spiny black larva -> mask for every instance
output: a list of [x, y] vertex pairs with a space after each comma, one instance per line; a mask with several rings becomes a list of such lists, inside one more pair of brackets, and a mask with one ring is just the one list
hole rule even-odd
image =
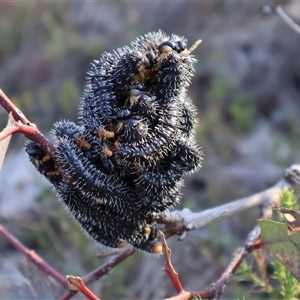
[[180, 119], [180, 124], [179, 128], [182, 132], [185, 137], [187, 138], [191, 137], [194, 138], [195, 133], [194, 131], [197, 124], [197, 122], [195, 118], [196, 114], [196, 108], [195, 106], [189, 98], [188, 98], [185, 94], [180, 96], [179, 108], [181, 116]]
[[[144, 202], [152, 198], [152, 202], [151, 200], [148, 204], [143, 203], [145, 204], [148, 210], [156, 213], [161, 212], [171, 207], [177, 200], [177, 196], [182, 185], [183, 184], [182, 177], [184, 171], [177, 161], [167, 159], [163, 159], [154, 166], [145, 168], [145, 171], [140, 173], [133, 182], [136, 190], [139, 191], [139, 198], [143, 199]], [[150, 202], [150, 207], [148, 207]]]
[[40, 173], [44, 176], [49, 180], [51, 178], [47, 175], [51, 172], [53, 174], [57, 173], [57, 176], [52, 176], [55, 177], [59, 176], [58, 171], [56, 168], [55, 163], [52, 158], [43, 151], [38, 145], [31, 141], [29, 141], [29, 142], [25, 144], [25, 150], [28, 155], [31, 162], [35, 167], [38, 171]]
[[151, 123], [154, 121], [155, 117], [157, 115], [156, 111], [160, 108], [159, 107], [157, 103], [155, 103], [155, 97], [152, 97], [151, 94], [144, 93], [139, 91], [140, 90], [131, 90], [129, 93], [129, 110], [131, 114], [135, 115], [139, 115], [149, 119]]
[[153, 57], [155, 67], [154, 70], [159, 72], [152, 78], [151, 84], [151, 88], [153, 95], [158, 96], [164, 95], [165, 96], [176, 97], [183, 87], [187, 87], [189, 84], [194, 71], [193, 66], [195, 60], [187, 50], [187, 42], [185, 38], [182, 38], [176, 35], [172, 35], [170, 38], [161, 32], [150, 33], [139, 39], [134, 43], [132, 44], [134, 48], [149, 51], [148, 53], [157, 53]]
[[173, 145], [175, 137], [179, 123], [178, 116], [178, 111], [175, 103], [170, 102], [167, 106], [166, 104], [166, 109], [161, 109], [157, 110], [156, 115], [156, 122], [153, 126], [153, 130], [149, 129], [146, 136], [142, 139], [136, 143], [126, 142], [122, 144], [117, 153], [122, 157], [124, 157], [130, 160], [141, 159], [150, 160], [150, 159], [154, 160], [159, 157], [163, 156], [163, 153]]
[[199, 168], [202, 154], [195, 141], [195, 108], [185, 91], [190, 84], [194, 70], [193, 65], [195, 61], [187, 47], [187, 39], [174, 35], [168, 36], [161, 31], [149, 33], [137, 39], [130, 47], [126, 46], [110, 53], [106, 53], [98, 60], [94, 61], [87, 75], [87, 87], [82, 98], [78, 116], [78, 123], [63, 121], [56, 123], [53, 133], [56, 141], [55, 148], [55, 157], [52, 158], [33, 143], [27, 143], [26, 149], [31, 161], [40, 173], [44, 175], [53, 185], [59, 196], [61, 202], [91, 238], [108, 247], [119, 248], [128, 243], [138, 249], [152, 253], [160, 253], [162, 249], [160, 233], [157, 228], [156, 220], [159, 214], [172, 207], [179, 199], [179, 192], [183, 182], [183, 176]]
[[85, 153], [87, 158], [90, 162], [93, 165], [98, 169], [105, 173], [106, 174], [110, 175], [114, 174], [118, 175], [117, 171], [115, 169], [115, 165], [112, 156], [113, 152], [111, 151], [109, 147], [111, 147], [109, 140], [105, 139], [104, 139], [93, 133], [88, 130], [86, 131], [85, 132], [85, 138], [87, 142], [91, 145], [91, 147], [89, 151]]
[[126, 142], [127, 143], [133, 143], [138, 142], [146, 136], [148, 132], [148, 126], [147, 122], [144, 121], [146, 120], [135, 118], [130, 118], [120, 121], [117, 125], [117, 134], [119, 135], [119, 139], [120, 143]]
[[[91, 164], [89, 160], [84, 156], [84, 152], [70, 141], [65, 139], [60, 141], [57, 150], [58, 156], [56, 153], [57, 161], [60, 166], [61, 171], [71, 183], [85, 198], [94, 199], [99, 199], [116, 214], [116, 218], [133, 223], [139, 222], [145, 217], [139, 212], [140, 208], [139, 204], [135, 207], [135, 202], [138, 201], [137, 195], [127, 182], [114, 174], [108, 175], [104, 173]], [[129, 202], [132, 206], [128, 205]]]
[[114, 248], [121, 248], [128, 243], [141, 250], [154, 253], [157, 253], [161, 245], [155, 224], [150, 225], [144, 224], [140, 224], [135, 227], [127, 223], [123, 223], [119, 220], [114, 218], [105, 205], [99, 201], [93, 201], [89, 198], [84, 198], [77, 196], [81, 193], [67, 182], [60, 181], [56, 186], [56, 189], [59, 195], [60, 201], [67, 210], [82, 227], [86, 233], [98, 242], [106, 246]]
[[150, 195], [153, 194], [158, 193], [163, 190], [171, 190], [182, 177], [183, 171], [180, 167], [176, 162], [172, 162], [168, 165], [162, 163], [158, 163], [154, 166], [146, 171], [141, 173], [141, 175], [133, 182], [137, 186], [143, 186], [143, 193], [140, 195], [146, 194]]
[[129, 52], [123, 54], [120, 58], [117, 66], [113, 75], [114, 87], [119, 99], [122, 99], [126, 93], [126, 91], [131, 90], [131, 85], [144, 80], [144, 73], [146, 69], [150, 67], [150, 63], [146, 55], [139, 51], [134, 50], [130, 50]]
[[163, 32], [160, 30], [156, 32], [150, 32], [136, 39], [137, 40], [131, 43], [131, 44], [134, 49], [138, 49], [138, 50], [156, 53], [156, 52], [160, 52], [164, 49], [161, 49], [162, 47], [167, 46], [176, 51], [179, 53], [187, 49], [187, 40], [183, 37], [179, 37], [178, 35], [172, 34], [171, 37], [167, 35]]
[[[64, 181], [61, 176], [54, 178], [48, 178], [54, 185], [59, 197], [61, 203], [89, 235], [99, 242], [109, 247], [120, 248], [128, 243], [137, 248], [149, 252], [156, 253], [160, 252], [161, 243], [159, 237], [153, 218], [151, 218], [150, 223], [138, 222], [136, 226], [132, 226], [134, 225], [130, 219], [125, 222], [121, 221], [118, 214], [117, 217], [112, 210], [100, 199], [95, 199], [81, 195], [80, 190], [69, 181]], [[44, 155], [43, 151], [35, 144], [31, 142], [27, 144], [27, 150], [30, 155], [36, 157], [36, 159], [42, 159]]]
[[[80, 188], [68, 181], [64, 181], [61, 176], [54, 178], [47, 178], [53, 183], [58, 194], [61, 202], [70, 213], [81, 225], [85, 231], [97, 241], [109, 247], [120, 248], [127, 242], [139, 249], [149, 252], [157, 253], [161, 245], [157, 235], [158, 235], [155, 223], [151, 217], [153, 225], [148, 225], [142, 222], [138, 222], [135, 228], [133, 226], [132, 220], [130, 219], [123, 223], [123, 222], [119, 215], [116, 216], [109, 206], [106, 205], [102, 199], [99, 199], [82, 195]], [[35, 144], [30, 141], [27, 145], [27, 151], [31, 156], [37, 159], [43, 159], [45, 153]], [[44, 170], [49, 172], [49, 169]]]
[[53, 131], [52, 129], [52, 134], [58, 139], [62, 139], [66, 138], [73, 142], [75, 145], [81, 148], [89, 150], [91, 148], [91, 144], [85, 139], [84, 127], [76, 125], [74, 122], [68, 121], [60, 121], [54, 124], [55, 127]]
[[161, 62], [161, 66], [156, 77], [153, 79], [152, 83], [151, 94], [156, 96], [159, 100], [159, 102], [163, 105], [169, 101], [169, 99], [173, 99], [177, 97], [183, 90], [187, 85], [187, 81], [192, 75], [192, 70], [187, 69], [181, 58], [179, 54], [174, 54], [172, 53], [165, 59]]
[[114, 91], [114, 87], [112, 81], [112, 73], [116, 67], [117, 59], [115, 55], [107, 53], [103, 55], [102, 59], [98, 61], [94, 61], [90, 70], [87, 74], [88, 87], [82, 98], [81, 105], [79, 112], [79, 122], [85, 125], [92, 125], [92, 128], [96, 127], [104, 126], [111, 123], [116, 116], [117, 110], [117, 99]]
[[176, 145], [175, 149], [177, 150], [173, 153], [173, 158], [183, 170], [185, 172], [193, 172], [197, 170], [201, 167], [202, 157], [202, 151], [197, 145], [194, 139], [187, 139], [183, 137], [176, 141]]
[[[105, 195], [113, 195], [121, 199], [124, 199], [128, 201], [131, 199], [135, 199], [135, 195], [124, 181], [114, 175], [108, 175], [104, 173], [91, 164], [89, 160], [85, 156], [83, 152], [70, 141], [66, 140], [63, 140], [58, 143], [56, 155], [61, 171], [65, 176], [71, 180], [74, 186], [77, 186], [77, 189], [81, 191], [81, 193], [87, 197], [94, 198], [98, 198], [105, 197]], [[112, 206], [117, 203], [112, 202]]]

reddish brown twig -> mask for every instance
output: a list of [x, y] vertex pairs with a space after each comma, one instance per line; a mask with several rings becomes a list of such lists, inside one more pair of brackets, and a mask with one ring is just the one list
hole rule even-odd
[[[219, 299], [224, 292], [226, 287], [241, 264], [250, 253], [256, 249], [260, 249], [263, 245], [257, 236], [258, 231], [256, 225], [255, 228], [250, 232], [244, 245], [239, 252], [233, 259], [229, 265], [218, 280], [207, 288], [199, 292], [190, 293], [185, 291], [173, 297], [165, 299], [163, 300], [187, 300], [195, 298], [208, 299]], [[256, 242], [249, 242], [256, 238]]]
[[71, 276], [67, 275], [66, 277], [69, 284], [68, 285], [68, 286], [70, 290], [80, 292], [88, 298], [88, 299], [93, 300], [100, 300], [100, 298], [95, 295], [88, 289], [81, 278], [76, 276]]
[[233, 276], [234, 275], [241, 264], [251, 252], [257, 249], [261, 248], [262, 245], [259, 240], [258, 242], [252, 243], [248, 243], [246, 242], [239, 252], [234, 258], [229, 265], [215, 284], [213, 284], [202, 292], [199, 292], [199, 297], [200, 295], [202, 299], [209, 299], [213, 298], [215, 299], [219, 299], [220, 297], [224, 292], [227, 285], [231, 280]]
[[17, 133], [21, 133], [27, 136], [33, 136], [37, 134], [38, 133], [38, 129], [36, 128], [34, 124], [29, 125], [25, 125], [20, 121], [16, 121], [13, 116], [13, 114], [14, 113], [10, 112], [9, 115], [10, 120], [14, 127], [6, 128], [1, 132], [0, 133], [0, 141], [12, 134]]
[[63, 286], [67, 288], [67, 283], [66, 278], [53, 268], [46, 263], [39, 255], [34, 252], [36, 251], [31, 250], [25, 246], [18, 240], [13, 236], [0, 224], [0, 235], [1, 235], [12, 245], [22, 253], [41, 270], [45, 273], [52, 277]]
[[[39, 145], [44, 151], [52, 156], [51, 154], [54, 153], [54, 147], [52, 143], [47, 139], [44, 136], [33, 123], [30, 122], [24, 115], [10, 100], [0, 88], [0, 104], [10, 115], [10, 117], [15, 126], [12, 130], [11, 134], [18, 132], [23, 134], [29, 139], [33, 141]], [[7, 135], [4, 130], [2, 138], [0, 140], [6, 137]]]
[[197, 295], [193, 293], [185, 291], [182, 292], [175, 296], [170, 298], [169, 298], [163, 300], [189, 300], [195, 298]]
[[0, 90], [0, 104], [8, 113], [12, 113], [13, 119], [17, 121], [20, 121], [22, 124], [30, 126], [31, 123], [24, 115], [11, 101], [1, 89]]
[[171, 262], [171, 250], [168, 246], [164, 235], [161, 231], [162, 242], [163, 252], [165, 259], [166, 263], [163, 269], [168, 275], [178, 293], [180, 293], [185, 292], [180, 282], [178, 274], [175, 270]]
[[7, 137], [17, 132], [18, 130], [18, 125], [17, 127], [15, 123], [18, 123], [13, 119], [12, 114], [13, 113], [9, 113], [9, 119], [12, 124], [14, 124], [14, 125], [12, 128], [11, 126], [7, 127], [0, 132], [0, 141], [1, 141]]
[[[191, 299], [197, 297], [201, 297], [201, 299], [219, 299], [224, 292], [226, 288], [228, 283], [229, 283], [239, 267], [249, 254], [253, 252], [254, 250], [261, 249], [263, 245], [263, 243], [260, 237], [260, 228], [257, 223], [250, 233], [249, 233], [243, 246], [217, 281], [204, 290], [197, 293], [183, 294], [179, 294], [174, 297], [166, 299], [164, 300], [184, 300]], [[298, 166], [294, 165], [287, 170], [283, 179], [288, 182], [292, 186], [300, 183], [300, 174]], [[262, 209], [260, 218], [265, 219], [271, 219], [273, 212], [273, 207], [280, 205], [280, 196], [278, 201], [277, 197], [270, 201], [266, 202]]]
[[118, 255], [114, 257], [108, 262], [84, 277], [84, 281], [86, 285], [87, 285], [97, 280], [105, 275], [106, 275], [116, 266], [125, 260], [136, 252], [136, 250], [132, 248], [129, 248], [124, 251], [123, 251]]
[[[91, 283], [108, 274], [110, 270], [111, 270], [116, 266], [125, 260], [136, 252], [136, 250], [132, 248], [129, 248], [124, 251], [123, 251], [118, 255], [114, 257], [108, 262], [98, 268], [83, 278], [85, 285], [89, 285]], [[77, 292], [74, 291], [70, 291], [69, 293], [63, 296], [60, 300], [67, 300], [73, 297]]]

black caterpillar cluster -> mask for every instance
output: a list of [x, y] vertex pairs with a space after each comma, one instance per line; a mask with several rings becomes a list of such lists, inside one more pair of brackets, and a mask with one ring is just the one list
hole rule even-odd
[[152, 253], [162, 253], [161, 240], [156, 221], [158, 214], [170, 208], [178, 200], [179, 190], [183, 182], [183, 175], [198, 169], [201, 161], [201, 151], [194, 141], [195, 107], [185, 93], [192, 76], [194, 59], [187, 48], [187, 40], [176, 35], [168, 36], [160, 31], [149, 33], [133, 42], [130, 47], [124, 47], [112, 53], [105, 53], [99, 61], [94, 61], [87, 77], [88, 86], [83, 96], [77, 124], [69, 121], [62, 121], [55, 124], [54, 135], [56, 140], [55, 155], [51, 157], [45, 153], [33, 141], [26, 144], [26, 150], [35, 167], [53, 184], [61, 202], [87, 233], [98, 242], [108, 247], [119, 248], [129, 243], [136, 248]]

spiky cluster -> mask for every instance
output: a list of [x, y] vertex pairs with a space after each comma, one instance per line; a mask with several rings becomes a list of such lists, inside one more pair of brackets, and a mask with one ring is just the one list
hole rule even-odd
[[79, 113], [78, 124], [68, 121], [57, 122], [53, 131], [56, 141], [56, 155], [50, 159], [35, 143], [27, 143], [26, 150], [35, 166], [54, 186], [62, 203], [93, 239], [109, 247], [119, 248], [128, 243], [137, 248], [152, 253], [161, 253], [161, 241], [157, 228], [156, 219], [158, 214], [170, 208], [178, 199], [179, 190], [182, 184], [183, 175], [199, 168], [201, 160], [201, 152], [194, 141], [195, 108], [185, 93], [192, 77], [194, 60], [187, 49], [186, 40], [176, 35], [168, 36], [160, 31], [149, 33], [133, 42], [130, 47], [125, 47], [111, 53], [105, 53], [99, 61], [94, 61], [87, 77], [88, 87], [83, 96]]

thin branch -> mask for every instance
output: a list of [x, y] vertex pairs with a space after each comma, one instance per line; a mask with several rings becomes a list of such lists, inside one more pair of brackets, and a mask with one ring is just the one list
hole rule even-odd
[[[226, 287], [243, 261], [245, 260], [247, 256], [255, 250], [261, 249], [264, 244], [260, 238], [261, 230], [257, 223], [252, 230], [248, 235], [246, 240], [243, 246], [217, 281], [204, 290], [197, 293], [191, 293], [189, 299], [187, 294], [183, 295], [178, 295], [174, 297], [166, 299], [164, 300], [185, 300], [190, 299], [196, 297], [201, 297], [201, 299], [219, 299], [224, 292]], [[284, 179], [279, 182], [275, 187], [281, 187], [282, 190], [286, 186], [290, 188], [296, 185], [300, 185], [300, 165], [293, 165], [287, 169], [284, 175]], [[273, 208], [280, 205], [280, 191], [276, 191], [278, 192], [278, 196], [264, 201], [260, 204], [263, 204], [260, 219], [270, 219], [273, 214]]]
[[162, 242], [163, 252], [165, 259], [166, 263], [164, 268], [163, 269], [168, 275], [170, 279], [178, 293], [182, 293], [185, 292], [181, 284], [179, 279], [178, 274], [175, 270], [172, 264], [171, 259], [171, 254], [172, 252], [170, 248], [168, 246], [164, 235], [161, 231]]
[[[199, 293], [199, 295], [206, 295], [208, 291], [209, 292], [213, 293], [206, 298], [202, 297], [204, 299], [210, 299], [212, 295], [214, 298], [219, 299], [225, 290], [226, 287], [238, 269], [241, 264], [246, 258], [249, 254], [253, 252], [254, 250], [261, 249], [263, 245], [262, 241], [260, 237], [261, 230], [257, 223], [248, 235], [246, 240], [243, 246], [238, 253], [233, 259], [216, 283], [212, 285], [204, 291]], [[269, 205], [263, 206], [260, 218], [265, 219], [269, 219], [272, 217], [273, 211], [272, 207], [274, 206], [270, 202]]]
[[[119, 255], [113, 258], [108, 262], [98, 268], [83, 278], [85, 285], [89, 285], [91, 283], [108, 274], [110, 270], [111, 270], [116, 266], [125, 260], [136, 252], [136, 250], [132, 248], [128, 248], [120, 253]], [[63, 296], [60, 300], [67, 300], [73, 297], [77, 292], [72, 291], [67, 294]]]
[[299, 34], [300, 34], [300, 26], [286, 14], [283, 10], [281, 6], [276, 6], [275, 9], [275, 13], [276, 11], [277, 15], [281, 17], [285, 22], [287, 24], [295, 31]]
[[226, 269], [217, 281], [204, 290], [199, 292], [181, 295], [180, 294], [174, 297], [166, 299], [164, 300], [186, 300], [195, 298], [208, 299], [219, 299], [224, 292], [228, 284], [241, 264], [246, 258], [247, 256], [255, 250], [261, 248], [262, 244], [260, 238], [260, 230], [257, 224], [249, 234], [243, 246], [238, 253], [233, 259]]
[[18, 124], [14, 119], [12, 116], [12, 113], [9, 113], [9, 126], [6, 126], [0, 133], [0, 141], [1, 141], [15, 133], [19, 131], [19, 126], [16, 124]]
[[11, 101], [2, 90], [1, 88], [0, 91], [0, 104], [8, 113], [12, 113], [14, 120], [19, 121], [23, 124], [26, 125], [30, 126], [31, 124], [31, 123], [24, 115]]
[[300, 27], [295, 21], [291, 19], [291, 17], [286, 14], [280, 5], [277, 6], [273, 4], [266, 4], [261, 7], [263, 13], [268, 14], [275, 13], [291, 28], [299, 34], [300, 34]]
[[204, 290], [198, 292], [190, 293], [186, 292], [182, 294], [178, 294], [177, 296], [165, 299], [163, 300], [185, 300], [197, 298], [206, 299], [219, 299], [224, 292], [228, 284], [241, 264], [246, 258], [247, 256], [255, 250], [261, 248], [262, 244], [259, 238], [260, 232], [258, 225], [257, 224], [249, 234], [243, 246], [238, 253], [233, 259], [226, 269], [217, 281]]
[[102, 258], [110, 256], [114, 256], [120, 254], [120, 250], [118, 249], [112, 249], [110, 250], [106, 250], [102, 252], [97, 253], [97, 258]]
[[113, 258], [108, 262], [84, 277], [84, 281], [86, 285], [87, 285], [97, 280], [105, 275], [107, 275], [114, 267], [122, 262], [129, 257], [133, 255], [136, 251], [135, 249], [131, 247], [123, 251], [117, 256]]
[[67, 288], [67, 281], [65, 277], [45, 262], [39, 255], [34, 252], [36, 251], [31, 250], [25, 246], [18, 240], [13, 236], [0, 224], [0, 235], [4, 237], [7, 241], [22, 253], [32, 262], [42, 271], [52, 277], [63, 286]]
[[11, 127], [7, 128], [0, 132], [0, 141], [13, 134], [18, 132], [23, 134], [26, 136], [33, 136], [39, 133], [38, 129], [36, 128], [34, 124], [29, 125], [25, 125], [20, 121], [16, 121], [13, 116], [13, 114], [11, 111], [9, 114], [9, 118], [12, 125]]
[[88, 298], [88, 299], [93, 300], [100, 300], [100, 298], [95, 295], [88, 289], [81, 278], [77, 276], [68, 276], [70, 275], [66, 276], [66, 277], [69, 284], [68, 285], [70, 289], [71, 290], [75, 291], [80, 292]]
[[[185, 291], [182, 292], [175, 296], [173, 297], [163, 299], [165, 300], [183, 300], [196, 299], [197, 293], [193, 293]], [[199, 296], [198, 294], [198, 298], [200, 298]], [[205, 298], [204, 298], [202, 299], [207, 299]]]
[[47, 139], [45, 137], [37, 128], [35, 124], [31, 123], [24, 115], [11, 101], [0, 88], [0, 104], [11, 116], [14, 123], [16, 127], [15, 132], [19, 132], [25, 135], [29, 139], [33, 141], [37, 144], [47, 153], [51, 156], [54, 152], [54, 147], [52, 143]]
[[298, 165], [294, 165], [287, 169], [283, 179], [272, 187], [266, 190], [256, 194], [224, 204], [220, 206], [195, 213], [186, 208], [180, 211], [178, 210], [173, 211], [162, 214], [158, 221], [160, 223], [165, 225], [163, 231], [166, 237], [167, 238], [174, 235], [181, 235], [183, 237], [186, 232], [202, 227], [213, 222], [222, 220], [232, 215], [260, 205], [269, 206], [270, 202], [273, 206], [278, 206], [280, 202], [280, 195], [284, 187], [291, 189], [295, 184], [298, 184], [297, 173], [300, 173], [300, 164]]

